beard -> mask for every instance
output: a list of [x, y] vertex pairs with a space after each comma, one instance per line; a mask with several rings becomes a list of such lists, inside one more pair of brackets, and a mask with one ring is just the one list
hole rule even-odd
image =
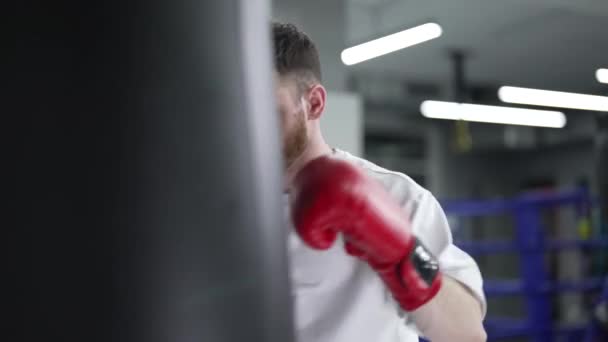
[[298, 157], [303, 153], [307, 146], [308, 138], [308, 133], [306, 125], [305, 116], [304, 112], [302, 111], [297, 114], [297, 122], [293, 129], [285, 134], [283, 149], [284, 165], [285, 169], [289, 168]]

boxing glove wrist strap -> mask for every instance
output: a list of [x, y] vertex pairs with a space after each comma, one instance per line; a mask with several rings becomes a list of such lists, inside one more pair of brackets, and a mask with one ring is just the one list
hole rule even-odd
[[387, 286], [395, 299], [405, 311], [413, 311], [431, 300], [438, 292], [441, 286], [441, 282], [442, 276], [436, 258], [422, 245], [418, 239], [415, 239], [415, 244], [411, 250], [398, 264], [387, 267], [381, 267], [370, 262], [370, 265], [376, 270]]

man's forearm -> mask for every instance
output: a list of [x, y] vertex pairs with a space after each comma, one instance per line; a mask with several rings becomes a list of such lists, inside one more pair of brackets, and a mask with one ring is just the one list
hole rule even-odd
[[414, 321], [419, 330], [432, 342], [477, 342], [486, 340], [486, 334], [482, 324], [482, 314], [479, 301], [466, 289], [458, 282], [444, 275], [442, 287], [438, 294], [430, 301], [411, 313]]

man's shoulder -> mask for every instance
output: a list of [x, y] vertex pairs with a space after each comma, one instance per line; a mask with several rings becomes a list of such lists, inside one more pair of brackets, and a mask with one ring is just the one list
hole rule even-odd
[[398, 197], [402, 201], [412, 200], [416, 201], [420, 200], [429, 193], [429, 191], [417, 183], [410, 177], [404, 173], [395, 171], [389, 170], [363, 158], [355, 156], [345, 151], [335, 149], [336, 156], [352, 163], [363, 169], [373, 178], [377, 180], [384, 185], [388, 192]]

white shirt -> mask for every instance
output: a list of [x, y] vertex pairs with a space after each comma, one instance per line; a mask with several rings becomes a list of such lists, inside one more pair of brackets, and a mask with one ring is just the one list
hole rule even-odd
[[[367, 264], [345, 253], [341, 239], [328, 251], [317, 251], [306, 246], [300, 239], [291, 225], [288, 240], [291, 278], [295, 309], [295, 327], [298, 342], [418, 342], [418, 331], [409, 318], [407, 312], [402, 311], [377, 275]], [[441, 271], [446, 275], [462, 283], [479, 299], [485, 316], [486, 304], [482, 288], [481, 274], [474, 260], [464, 252], [452, 244], [452, 236], [444, 212], [432, 194], [404, 174], [390, 171], [343, 151], [336, 150], [334, 156], [350, 161], [367, 171], [369, 175], [382, 183], [388, 191], [410, 215], [413, 232], [430, 251], [438, 258]], [[285, 197], [286, 214], [289, 215], [289, 197]]]

